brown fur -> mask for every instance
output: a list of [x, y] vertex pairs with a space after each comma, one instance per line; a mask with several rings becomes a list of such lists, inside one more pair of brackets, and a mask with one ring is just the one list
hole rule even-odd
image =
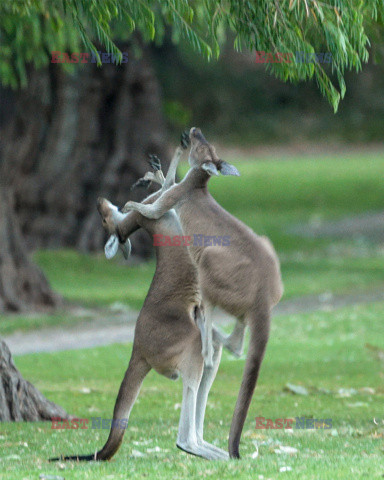
[[[251, 336], [243, 378], [231, 426], [229, 441], [229, 452], [231, 457], [239, 459], [239, 444], [242, 430], [256, 383], [268, 339], [271, 308], [281, 299], [283, 291], [279, 261], [271, 243], [266, 237], [259, 236], [248, 227], [225, 210], [215, 201], [208, 191], [207, 186], [210, 176], [205, 167], [224, 171], [224, 164], [228, 165], [219, 158], [214, 148], [205, 139], [199, 129], [193, 128], [190, 133], [191, 149], [189, 160], [191, 168], [181, 183], [175, 185], [165, 192], [152, 195], [144, 203], [153, 205], [149, 208], [140, 206], [143, 214], [158, 218], [171, 208], [175, 208], [180, 218], [184, 235], [199, 234], [221, 236], [230, 236], [230, 246], [191, 247], [190, 251], [198, 267], [201, 292], [204, 300], [223, 309], [249, 325]], [[132, 221], [129, 217], [118, 226], [120, 237], [124, 239]], [[134, 202], [128, 202], [127, 208], [138, 207]], [[132, 218], [138, 213], [132, 212]]]
[[[197, 269], [189, 254], [188, 247], [181, 246], [176, 248], [156, 247], [157, 264], [153, 279], [136, 324], [132, 355], [118, 394], [113, 415], [113, 420], [128, 419], [144, 378], [152, 368], [161, 374], [173, 380], [182, 375], [184, 388], [182, 412], [177, 446], [190, 453], [210, 459], [226, 459], [227, 453], [203, 441], [202, 436], [202, 428], [207, 396], [217, 369], [205, 370], [201, 351], [201, 333], [197, 325], [199, 308], [201, 301], [198, 285]], [[144, 228], [149, 234], [182, 235], [182, 230], [178, 218], [174, 212], [168, 212], [158, 220], [150, 220], [138, 214], [133, 215], [134, 220], [131, 224], [131, 231], [125, 230], [127, 236], [139, 227]], [[64, 457], [63, 460], [109, 460], [117, 451], [123, 439], [125, 431], [118, 426], [112, 426], [107, 442], [102, 449], [90, 455]], [[98, 206], [105, 229], [111, 234], [115, 230], [111, 205], [106, 199], [99, 199]], [[215, 350], [217, 366], [220, 360], [221, 346]], [[188, 395], [189, 403], [184, 401]]]

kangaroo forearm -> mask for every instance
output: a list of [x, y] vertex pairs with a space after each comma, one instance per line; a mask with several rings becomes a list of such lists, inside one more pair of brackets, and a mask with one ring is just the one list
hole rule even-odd
[[178, 146], [170, 163], [170, 165], [166, 176], [164, 185], [163, 186], [163, 190], [166, 190], [172, 186], [175, 182], [177, 168], [183, 153], [183, 148], [180, 146]]
[[144, 203], [139, 203], [130, 201], [126, 203], [122, 210], [123, 211], [133, 211], [137, 212], [143, 216], [150, 219], [158, 219], [162, 217], [162, 216], [176, 205], [184, 194], [184, 190], [182, 183], [174, 185], [169, 189], [160, 193], [156, 200], [152, 204]]
[[155, 204], [145, 205], [137, 202], [129, 201], [123, 208], [124, 211], [131, 210], [129, 211], [137, 212], [147, 218], [152, 219], [159, 219], [163, 214], [162, 209], [158, 207], [160, 206]]
[[136, 212], [129, 212], [125, 219], [119, 223], [116, 227], [116, 231], [120, 242], [123, 243], [129, 238], [129, 236], [139, 229], [140, 227], [137, 222], [137, 216]]
[[[116, 226], [117, 233], [121, 242], [125, 242], [128, 237], [141, 227], [137, 224], [137, 213], [133, 211], [129, 211], [127, 208], [128, 215]], [[146, 204], [151, 204], [155, 202], [160, 196], [161, 189], [160, 191], [155, 192], [144, 199], [142, 203], [148, 205]], [[126, 212], [124, 207], [120, 210], [123, 212]]]

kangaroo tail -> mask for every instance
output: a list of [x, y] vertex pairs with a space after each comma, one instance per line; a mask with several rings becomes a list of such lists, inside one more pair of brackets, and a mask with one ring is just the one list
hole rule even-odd
[[95, 454], [87, 455], [81, 455], [67, 456], [63, 456], [51, 458], [49, 460], [50, 462], [61, 461], [72, 461], [70, 460], [77, 461], [92, 461], [97, 460], [96, 456], [97, 452]]
[[239, 445], [242, 432], [258, 377], [260, 368], [264, 355], [269, 336], [270, 318], [270, 311], [269, 306], [259, 304], [245, 317], [250, 328], [250, 339], [247, 357], [240, 389], [235, 408], [232, 420], [229, 437], [229, 454], [231, 458], [240, 458], [239, 449]]
[[122, 442], [130, 413], [132, 408], [139, 393], [143, 380], [151, 368], [145, 360], [140, 358], [135, 358], [134, 352], [119, 390], [114, 409], [112, 426], [107, 441], [101, 450], [89, 455], [82, 455], [64, 456], [50, 459], [50, 461], [66, 460], [85, 461], [99, 461], [108, 460], [112, 458], [119, 448]]

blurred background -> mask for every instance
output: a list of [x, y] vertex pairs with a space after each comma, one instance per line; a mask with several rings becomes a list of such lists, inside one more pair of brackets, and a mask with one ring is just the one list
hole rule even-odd
[[206, 132], [217, 142], [251, 148], [255, 154], [265, 152], [264, 146], [288, 148], [295, 147], [297, 151], [310, 151], [317, 146], [324, 150], [348, 146], [355, 147], [382, 143], [383, 121], [383, 66], [381, 62], [374, 64], [372, 59], [381, 51], [377, 44], [371, 52], [371, 60], [360, 73], [350, 72], [346, 73], [347, 91], [336, 115], [322, 96], [315, 82], [285, 83], [275, 78], [267, 71], [268, 65], [256, 64], [256, 52], [241, 53], [234, 51], [232, 41], [228, 40], [220, 60], [207, 63], [185, 43], [176, 47], [168, 40], [160, 47], [152, 50], [163, 97], [163, 109], [167, 118], [169, 128], [182, 127], [183, 123], [204, 124]]
[[[172, 442], [181, 401], [179, 387], [151, 373], [145, 383], [129, 427], [129, 441], [125, 442], [115, 462], [92, 469], [91, 478], [126, 478], [126, 472], [154, 478], [184, 477], [191, 472], [214, 478], [248, 478], [257, 456], [259, 478], [274, 478], [276, 471], [292, 472], [294, 478], [346, 478], [352, 471], [356, 478], [375, 478], [381, 464], [384, 434], [372, 420], [382, 418], [384, 366], [384, 180], [384, 65], [376, 61], [382, 51], [382, 36], [373, 37], [369, 61], [359, 73], [348, 71], [345, 75], [347, 90], [336, 115], [314, 81], [291, 83], [278, 80], [265, 65], [255, 64], [255, 52], [235, 52], [232, 31], [223, 45], [221, 59], [208, 61], [182, 37], [183, 26], [164, 30], [163, 42], [144, 42], [141, 36], [115, 33], [116, 45], [128, 55], [128, 63], [97, 66], [93, 63], [71, 65], [46, 62], [52, 51], [85, 52], [78, 26], [62, 22], [62, 10], [53, 8], [44, 17], [46, 2], [31, 2], [43, 8], [29, 19], [30, 2], [26, 2], [25, 25], [20, 25], [15, 2], [4, 2], [8, 9], [0, 19], [0, 337], [0, 399], [0, 420], [51, 419], [40, 404], [46, 405], [14, 367], [8, 345], [22, 374], [55, 402], [83, 419], [96, 415], [110, 416], [119, 383], [127, 364], [136, 320], [156, 268], [151, 239], [141, 230], [133, 235], [133, 254], [127, 263], [119, 255], [109, 262], [103, 257], [106, 238], [95, 205], [99, 195], [119, 205], [146, 197], [147, 189], [129, 189], [148, 169], [148, 154], [158, 154], [165, 170], [184, 129], [199, 126], [222, 158], [234, 164], [242, 176], [212, 178], [208, 188], [218, 203], [257, 232], [270, 238], [280, 258], [285, 292], [281, 303], [275, 310], [268, 350], [242, 439], [243, 462], [226, 466], [211, 465], [184, 457], [181, 461]], [[4, 444], [0, 464], [13, 480], [22, 471], [26, 479], [34, 468], [62, 475], [55, 465], [47, 465], [47, 457], [72, 451], [88, 453], [90, 431], [52, 432], [48, 424], [1, 424], [0, 441]], [[225, 354], [208, 403], [207, 431], [213, 442], [224, 449], [244, 362]], [[332, 418], [333, 428], [327, 432], [255, 432], [254, 416], [270, 418]], [[305, 2], [282, 2], [295, 24], [306, 25]], [[290, 445], [297, 451], [288, 457], [274, 454], [279, 444]], [[148, 30], [145, 5], [137, 15], [140, 32]], [[338, 9], [332, 8], [324, 24], [340, 26]], [[219, 312], [214, 320], [228, 331], [234, 321]], [[78, 478], [89, 478], [88, 466], [72, 465]], [[22, 412], [13, 406], [19, 404], [20, 392], [25, 392], [27, 408]], [[107, 432], [95, 432], [91, 441], [101, 444]], [[188, 171], [187, 161], [180, 163], [179, 179]], [[99, 12], [100, 2], [92, 1], [91, 15]], [[343, 36], [332, 47], [343, 51]], [[182, 9], [187, 2], [166, 2]], [[70, 3], [75, 8], [89, 2]], [[326, 72], [338, 84], [329, 67]], [[110, 13], [107, 6], [99, 18]], [[29, 447], [35, 455], [24, 455]]]
[[[2, 231], [7, 232], [6, 217], [12, 215], [17, 231], [17, 238], [43, 269], [55, 291], [65, 299], [110, 304], [115, 300], [138, 308], [145, 295], [153, 269], [151, 242], [142, 231], [134, 235], [133, 256], [119, 283], [114, 270], [102, 294], [86, 275], [105, 276], [104, 268], [110, 268], [101, 258], [105, 237], [95, 206], [97, 195], [105, 196], [117, 204], [123, 204], [129, 199], [141, 199], [148, 193], [144, 188], [131, 192], [129, 187], [146, 171], [148, 154], [155, 153], [161, 158], [165, 169], [182, 131], [194, 125], [200, 126], [222, 156], [237, 165], [243, 176], [238, 180], [219, 179], [211, 182], [212, 192], [222, 205], [250, 225], [256, 232], [270, 236], [281, 257], [287, 295], [324, 292], [335, 288], [341, 292], [367, 287], [370, 282], [384, 282], [383, 269], [374, 270], [375, 261], [381, 256], [384, 235], [382, 209], [384, 188], [382, 183], [383, 151], [382, 133], [384, 128], [383, 66], [370, 61], [359, 74], [352, 72], [346, 74], [347, 92], [336, 115], [313, 82], [285, 83], [270, 75], [265, 65], [256, 64], [254, 53], [236, 53], [229, 38], [219, 61], [208, 62], [182, 39], [177, 47], [167, 34], [162, 45], [145, 45], [139, 40], [119, 44], [120, 50], [128, 53], [129, 61], [121, 65], [105, 64], [100, 68], [91, 63], [73, 66], [51, 63], [39, 69], [28, 68], [29, 87], [17, 90], [4, 87], [0, 90], [0, 149], [5, 181], [13, 185], [12, 206], [3, 210]], [[23, 287], [10, 285], [2, 301], [3, 310], [29, 310], [28, 302], [23, 302]], [[36, 307], [53, 305], [58, 297], [48, 294], [49, 286], [44, 284], [35, 301]], [[304, 277], [322, 257], [322, 266], [309, 281]], [[12, 246], [7, 246], [2, 253], [11, 272]], [[84, 273], [69, 281], [82, 264], [89, 265]], [[83, 285], [96, 289], [94, 297], [84, 293]], [[133, 288], [127, 279], [132, 276], [140, 279]], [[180, 175], [187, 171], [184, 163]]]

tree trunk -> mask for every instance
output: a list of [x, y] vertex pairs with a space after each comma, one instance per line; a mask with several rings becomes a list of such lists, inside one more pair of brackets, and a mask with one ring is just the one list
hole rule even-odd
[[0, 421], [29, 421], [50, 420], [55, 417], [66, 418], [70, 417], [63, 409], [47, 399], [29, 382], [25, 380], [15, 366], [13, 362], [11, 354], [5, 342], [0, 337]]
[[[28, 247], [73, 247], [85, 250], [101, 250], [105, 237], [96, 209], [97, 196], [105, 196], [115, 203], [123, 204], [129, 199], [141, 200], [146, 193], [141, 190], [130, 194], [129, 188], [148, 168], [146, 158], [151, 152], [160, 155], [166, 167], [165, 128], [162, 118], [159, 88], [145, 48], [141, 59], [135, 59], [127, 46], [122, 46], [121, 50], [130, 52], [128, 63], [119, 66], [106, 64], [100, 69], [93, 63], [83, 64], [71, 75], [65, 73], [59, 64], [50, 64], [46, 70], [32, 72], [28, 89], [18, 94], [2, 132], [3, 162], [12, 167], [16, 212]], [[147, 237], [141, 234], [140, 241], [134, 241], [134, 253], [145, 256], [151, 251]]]
[[13, 208], [13, 199], [12, 188], [0, 181], [0, 296], [0, 311], [21, 311], [46, 309], [55, 307], [59, 301], [59, 297], [53, 293], [45, 277], [39, 268], [31, 262], [26, 252], [26, 248], [24, 244]]
[[[130, 198], [140, 200], [147, 192], [135, 192], [129, 196], [129, 187], [148, 170], [146, 156], [152, 152], [166, 160], [165, 130], [161, 114], [160, 96], [157, 82], [144, 50], [142, 59], [136, 60], [130, 57], [128, 63], [120, 66], [106, 65], [101, 69], [92, 64], [86, 64], [73, 75], [65, 74], [58, 64], [50, 64], [46, 70], [32, 72], [27, 90], [15, 94], [2, 90], [0, 94], [0, 311], [37, 310], [56, 306], [60, 299], [51, 290], [42, 272], [29, 259], [25, 251], [29, 248], [67, 246], [88, 250], [102, 249], [104, 234], [96, 208], [96, 196], [106, 196], [116, 203], [124, 203]], [[48, 400], [20, 375], [14, 365], [8, 347], [0, 339], [0, 420], [47, 420], [53, 417], [68, 418], [65, 411]], [[139, 241], [133, 242], [134, 252], [147, 256], [150, 249], [149, 240], [138, 231]]]

